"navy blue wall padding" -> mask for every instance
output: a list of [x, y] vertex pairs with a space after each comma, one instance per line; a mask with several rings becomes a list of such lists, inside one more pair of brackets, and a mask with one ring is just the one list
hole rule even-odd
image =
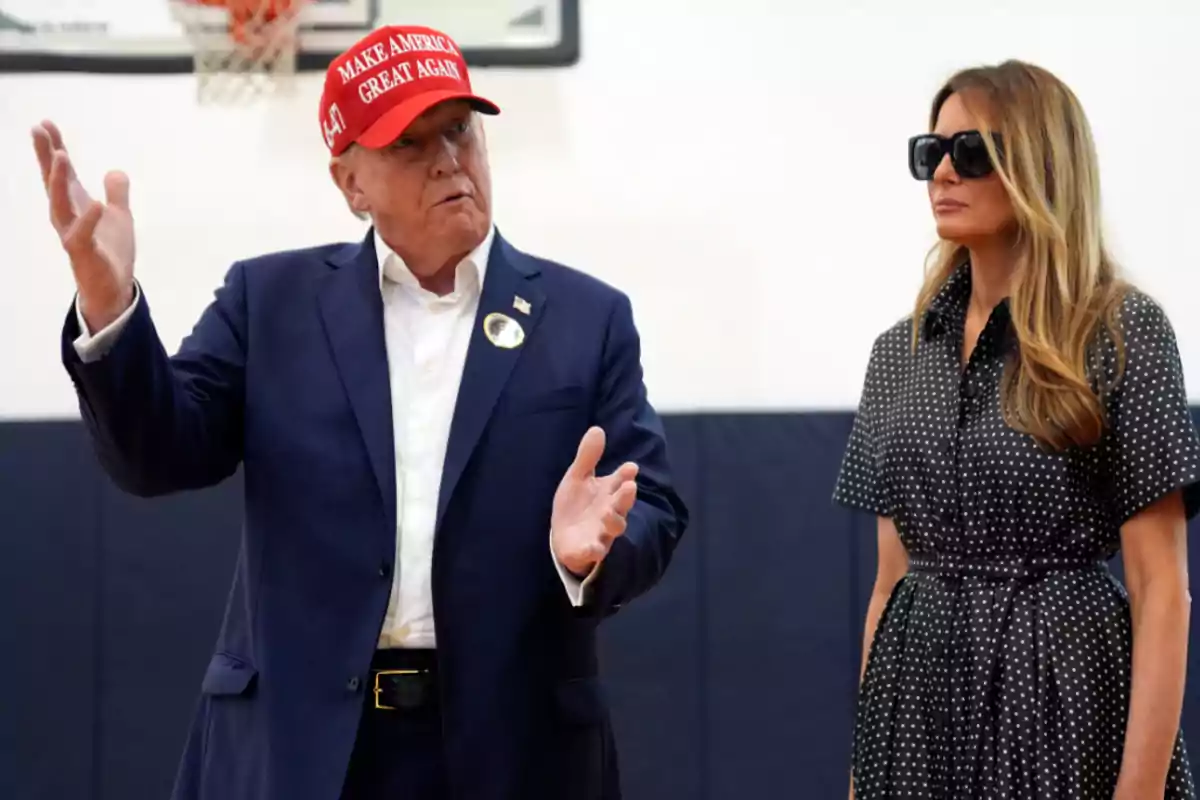
[[[874, 521], [833, 507], [829, 498], [853, 415], [846, 413], [746, 414], [675, 415], [667, 418], [672, 460], [694, 521], [663, 584], [606, 624], [602, 664], [617, 723], [628, 800], [720, 800], [845, 796], [862, 623], [874, 570]], [[150, 501], [132, 499], [115, 490], [100, 470], [81, 426], [74, 422], [0, 423], [0, 798], [8, 800], [149, 800], [166, 797], [226, 599], [240, 532], [240, 477], [209, 491]], [[1190, 686], [1184, 710], [1185, 733], [1200, 729], [1200, 687]], [[1200, 545], [1192, 546], [1193, 572], [1200, 561]]]

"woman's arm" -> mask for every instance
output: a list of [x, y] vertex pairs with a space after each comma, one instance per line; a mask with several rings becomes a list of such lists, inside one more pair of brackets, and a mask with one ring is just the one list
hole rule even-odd
[[1178, 728], [1185, 685], [1190, 608], [1186, 544], [1187, 529], [1181, 492], [1174, 491], [1129, 519], [1121, 528], [1123, 559], [1131, 606], [1132, 634], [1132, 664], [1130, 701], [1124, 747], [1115, 800], [1163, 797]]
[[865, 620], [861, 662], [860, 667], [860, 683], [865, 672], [870, 649], [879, 621], [897, 583], [908, 572], [908, 560], [907, 553], [900, 539], [894, 523], [890, 518], [877, 517], [877, 567], [876, 576], [868, 606]]
[[[865, 672], [870, 650], [880, 619], [897, 583], [908, 572], [908, 558], [893, 521], [886, 517], [877, 517], [877, 567], [876, 576], [865, 619], [860, 676], [860, 683]], [[850, 800], [854, 797], [853, 785], [851, 781]]]

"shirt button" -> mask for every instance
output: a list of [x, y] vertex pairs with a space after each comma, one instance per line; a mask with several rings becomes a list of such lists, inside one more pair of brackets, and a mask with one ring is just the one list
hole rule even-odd
[[349, 692], [357, 692], [361, 686], [361, 682], [359, 676], [354, 676], [349, 678], [346, 684], [346, 687]]
[[378, 571], [378, 574], [381, 579], [385, 579], [389, 577], [391, 573], [391, 564], [385, 561], [380, 564]]
[[973, 398], [977, 396], [978, 391], [975, 385], [969, 382], [964, 389], [964, 393], [967, 398]]

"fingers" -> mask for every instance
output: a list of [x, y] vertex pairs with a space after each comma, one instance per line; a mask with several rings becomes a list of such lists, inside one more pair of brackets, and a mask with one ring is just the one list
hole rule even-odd
[[[573, 540], [566, 549], [565, 563], [577, 575], [589, 571], [583, 565], [593, 565], [602, 561], [607, 557], [615, 540], [624, 535], [627, 529], [627, 514], [636, 500], [637, 486], [632, 480], [620, 485], [617, 491], [600, 504], [593, 504], [590, 518], [584, 525], [572, 527], [578, 532], [569, 537]], [[556, 548], [556, 555], [563, 557]]]
[[74, 263], [79, 263], [86, 256], [93, 252], [95, 248], [93, 237], [97, 225], [104, 211], [104, 205], [94, 200], [66, 231], [62, 238], [62, 245]]
[[[65, 149], [61, 132], [53, 122], [44, 121], [32, 130], [34, 148], [50, 203], [50, 219], [61, 239], [62, 245], [74, 265], [82, 264], [95, 253], [94, 237], [96, 228], [104, 214], [105, 206], [93, 200], [77, 179], [70, 159]], [[113, 172], [105, 176], [106, 196], [109, 202], [124, 209], [128, 209], [129, 181], [125, 174]]]
[[32, 129], [35, 151], [38, 158], [44, 185], [49, 183], [52, 160], [55, 153], [59, 151], [65, 152], [61, 132], [54, 123], [48, 120], [44, 121]]
[[[44, 186], [50, 196], [52, 207], [52, 221], [61, 234], [93, 200], [78, 180], [72, 162], [65, 149], [60, 130], [51, 122], [45, 121], [31, 130]], [[128, 180], [118, 173], [112, 173], [106, 180], [106, 188], [111, 176], [116, 178], [117, 197], [128, 201]]]
[[627, 520], [625, 516], [614, 509], [607, 514], [604, 521], [604, 530], [599, 539], [604, 546], [606, 551], [611, 545], [614, 540], [624, 534], [627, 528]]
[[[54, 123], [48, 120], [44, 120], [39, 127], [44, 133], [50, 143], [50, 150], [52, 154], [61, 153], [65, 155], [67, 151], [60, 131]], [[69, 157], [67, 161], [68, 171], [67, 175], [70, 180], [76, 180], [76, 175]]]
[[56, 124], [50, 120], [43, 120], [41, 126], [47, 133], [51, 140], [52, 145], [55, 150], [65, 150], [65, 146], [63, 142], [63, 138], [60, 130]]
[[636, 483], [630, 481], [621, 485], [609, 501], [608, 508], [602, 516], [602, 531], [600, 535], [600, 540], [606, 552], [614, 539], [624, 534], [627, 526], [627, 515], [636, 500], [637, 490]]
[[49, 134], [40, 125], [31, 130], [35, 152], [39, 165], [44, 187], [49, 188], [51, 170], [54, 151]]
[[53, 154], [49, 177], [49, 192], [51, 220], [54, 225], [61, 235], [65, 235], [66, 230], [74, 223], [76, 216], [69, 189], [69, 162], [65, 152], [58, 151]]
[[125, 173], [114, 171], [105, 175], [104, 182], [106, 200], [108, 204], [124, 210], [129, 210], [129, 179]]
[[580, 478], [589, 477], [593, 475], [603, 453], [605, 445], [605, 434], [601, 428], [593, 426], [585, 433], [580, 442], [575, 459], [569, 470], [573, 477]]
[[637, 484], [631, 480], [620, 485], [613, 497], [613, 508], [623, 517], [630, 511], [637, 498]]
[[613, 530], [615, 525], [610, 518], [620, 519], [619, 531], [615, 531], [615, 536], [624, 532], [625, 518], [636, 502], [638, 489], [635, 479], [638, 472], [637, 465], [627, 461], [613, 473], [598, 481], [601, 492], [608, 495], [607, 500], [608, 510], [605, 516], [605, 530]]
[[639, 472], [638, 465], [632, 462], [625, 462], [612, 473], [598, 480], [601, 491], [610, 493], [614, 492], [624, 483], [635, 480]]
[[602, 561], [607, 555], [609, 548], [609, 542], [612, 540], [606, 541], [602, 538], [601, 540], [594, 543], [589, 546], [586, 552], [586, 561], [592, 563]]
[[625, 533], [627, 528], [627, 515], [636, 500], [637, 486], [633, 481], [621, 485], [609, 499], [599, 517], [599, 529], [595, 534], [596, 539], [585, 547], [589, 557], [600, 560], [607, 556], [613, 542]]

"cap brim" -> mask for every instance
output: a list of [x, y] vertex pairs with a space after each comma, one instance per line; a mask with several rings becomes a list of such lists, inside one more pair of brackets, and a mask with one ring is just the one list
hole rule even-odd
[[360, 146], [375, 149], [385, 147], [397, 139], [415, 119], [437, 104], [452, 100], [466, 100], [478, 112], [489, 115], [498, 115], [501, 109], [493, 103], [479, 96], [470, 93], [450, 91], [432, 91], [416, 96], [388, 110], [355, 140]]

